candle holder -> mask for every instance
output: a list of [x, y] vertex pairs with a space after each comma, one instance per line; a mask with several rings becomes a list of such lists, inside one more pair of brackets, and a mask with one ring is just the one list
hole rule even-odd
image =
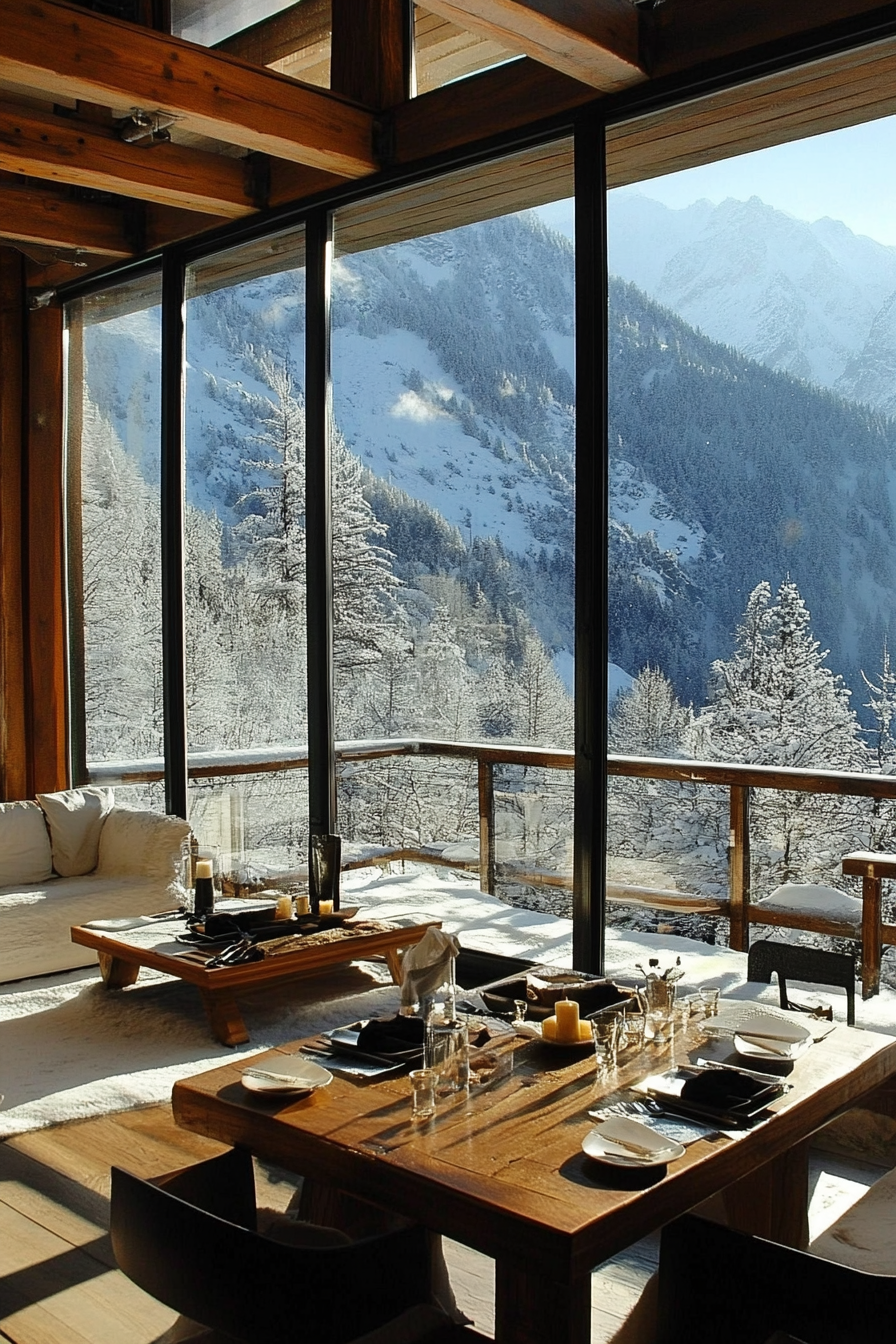
[[182, 844], [182, 878], [185, 894], [185, 905], [195, 916], [204, 916], [214, 911], [215, 901], [221, 897], [221, 854], [218, 846], [204, 846], [197, 843], [194, 837], [187, 837]]
[[316, 915], [320, 914], [320, 904], [322, 900], [330, 902], [328, 914], [339, 910], [339, 891], [341, 848], [341, 838], [337, 835], [327, 835], [315, 834], [310, 837], [309, 852], [309, 882], [311, 911]]

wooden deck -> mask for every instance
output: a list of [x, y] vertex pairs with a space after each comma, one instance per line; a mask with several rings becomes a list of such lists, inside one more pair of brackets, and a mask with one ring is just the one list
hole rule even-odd
[[[107, 1233], [110, 1165], [114, 1163], [151, 1177], [220, 1152], [219, 1145], [176, 1128], [168, 1106], [155, 1106], [46, 1129], [0, 1143], [0, 1340], [14, 1344], [162, 1344], [177, 1315], [133, 1286], [115, 1267]], [[659, 1236], [648, 1238], [601, 1267], [593, 1276], [592, 1344], [606, 1344], [632, 1310], [655, 1267]], [[858, 1197], [881, 1169], [819, 1153], [814, 1162], [815, 1187], [810, 1219], [814, 1236]], [[446, 1256], [459, 1304], [483, 1334], [492, 1333], [493, 1263], [454, 1242], [446, 1244]], [[285, 1209], [295, 1194], [295, 1178], [271, 1168], [257, 1169], [259, 1205]]]

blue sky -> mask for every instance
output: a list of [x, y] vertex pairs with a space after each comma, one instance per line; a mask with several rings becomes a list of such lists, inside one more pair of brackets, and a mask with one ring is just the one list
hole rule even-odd
[[[853, 232], [870, 236], [880, 242], [896, 246], [896, 116], [756, 152], [652, 180], [620, 190], [640, 192], [677, 209], [704, 198], [716, 203], [728, 197], [744, 200], [755, 194], [768, 204], [809, 222], [826, 216], [843, 221]], [[550, 225], [572, 236], [572, 202], [560, 202], [537, 211]]]

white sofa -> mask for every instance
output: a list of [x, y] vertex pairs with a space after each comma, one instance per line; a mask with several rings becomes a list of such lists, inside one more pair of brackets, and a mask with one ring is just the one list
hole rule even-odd
[[116, 805], [111, 789], [87, 787], [38, 796], [37, 801], [0, 803], [0, 982], [54, 973], [96, 962], [96, 953], [70, 942], [70, 926], [95, 919], [157, 912], [179, 902], [176, 884], [182, 839], [189, 834], [189, 824], [181, 819]]

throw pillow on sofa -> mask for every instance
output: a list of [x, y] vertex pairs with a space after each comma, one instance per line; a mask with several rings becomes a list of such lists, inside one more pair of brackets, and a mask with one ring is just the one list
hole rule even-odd
[[128, 876], [158, 879], [166, 883], [173, 882], [177, 876], [181, 842], [190, 832], [189, 824], [180, 818], [138, 809], [131, 809], [116, 805], [108, 815], [101, 829], [97, 870], [99, 876]]
[[97, 866], [100, 834], [105, 818], [115, 801], [112, 789], [88, 786], [47, 794], [37, 794], [37, 800], [46, 817], [50, 832], [53, 868], [62, 877], [80, 876], [92, 872]]
[[34, 801], [0, 803], [0, 885], [5, 886], [31, 884], [45, 881], [53, 875], [51, 847], [43, 812]]

